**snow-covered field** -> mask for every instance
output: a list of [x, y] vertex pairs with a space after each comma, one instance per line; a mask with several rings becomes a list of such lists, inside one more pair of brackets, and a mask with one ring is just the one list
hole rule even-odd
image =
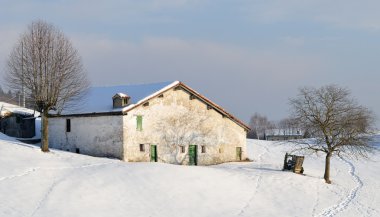
[[316, 157], [306, 156], [304, 164], [305, 176], [281, 171], [284, 154], [289, 147], [288, 145], [264, 141], [248, 140], [249, 156], [255, 161], [243, 163], [231, 163], [207, 167], [181, 166], [157, 163], [127, 163], [112, 159], [98, 158], [53, 150], [49, 153], [43, 153], [36, 147], [20, 143], [0, 133], [0, 216], [8, 217], [15, 216], [89, 216], [93, 217], [104, 216], [142, 216], [167, 217], [194, 216], [198, 217], [207, 216], [351, 216], [380, 216], [380, 153], [373, 155], [370, 161], [359, 161], [334, 158], [331, 172], [333, 184], [329, 185], [325, 184], [323, 178], [324, 156]]

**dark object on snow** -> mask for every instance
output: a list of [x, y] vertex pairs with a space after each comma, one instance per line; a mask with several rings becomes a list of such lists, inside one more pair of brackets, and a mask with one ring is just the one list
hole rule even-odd
[[301, 156], [291, 155], [287, 153], [286, 154], [284, 160], [283, 172], [285, 170], [291, 170], [295, 173], [299, 174], [303, 174], [304, 170], [302, 166], [304, 160], [304, 156]]

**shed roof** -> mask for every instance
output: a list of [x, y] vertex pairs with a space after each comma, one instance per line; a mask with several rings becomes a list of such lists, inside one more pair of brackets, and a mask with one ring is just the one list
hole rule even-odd
[[34, 110], [23, 107], [16, 105], [4, 102], [0, 102], [0, 116], [5, 116], [11, 114], [11, 113], [25, 115], [34, 115], [35, 117], [39, 116], [39, 112], [35, 111]]

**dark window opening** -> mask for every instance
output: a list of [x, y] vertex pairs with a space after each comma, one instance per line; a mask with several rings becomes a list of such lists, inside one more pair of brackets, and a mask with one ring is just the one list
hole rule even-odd
[[181, 153], [185, 153], [185, 146], [180, 146], [180, 149]]
[[191, 100], [195, 99], [196, 97], [194, 95], [190, 95], [189, 98]]
[[162, 94], [157, 97], [162, 98], [165, 96]]
[[201, 146], [201, 153], [206, 153], [206, 146], [202, 145], [204, 146]]
[[80, 154], [78, 153], [80, 153], [80, 149], [78, 148], [76, 148], [76, 153]]
[[71, 132], [71, 120], [70, 119], [66, 119], [66, 132]]
[[147, 102], [143, 104], [144, 107], [149, 106], [149, 102]]
[[207, 110], [211, 110], [213, 108], [209, 105], [207, 105]]
[[145, 145], [144, 144], [140, 144], [139, 146], [140, 148], [140, 152], [145, 152]]

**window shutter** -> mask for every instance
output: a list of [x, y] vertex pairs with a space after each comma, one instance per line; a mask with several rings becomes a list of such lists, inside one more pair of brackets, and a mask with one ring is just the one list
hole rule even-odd
[[137, 128], [135, 128], [139, 131], [142, 131], [142, 116], [140, 115], [138, 116], [137, 117]]

